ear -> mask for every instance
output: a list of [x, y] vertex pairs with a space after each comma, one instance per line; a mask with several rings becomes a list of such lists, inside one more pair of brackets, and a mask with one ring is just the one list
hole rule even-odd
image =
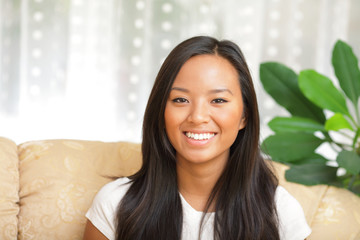
[[242, 131], [243, 127], [244, 129], [247, 123], [247, 119], [244, 117], [242, 117], [240, 121], [239, 128], [240, 131], [241, 129]]

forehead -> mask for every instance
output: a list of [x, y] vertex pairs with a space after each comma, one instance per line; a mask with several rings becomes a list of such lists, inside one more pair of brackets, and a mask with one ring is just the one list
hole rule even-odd
[[226, 87], [235, 90], [237, 89], [240, 90], [239, 76], [238, 73], [232, 64], [226, 59], [220, 56], [216, 55], [204, 54], [206, 55], [199, 55], [189, 58], [184, 64], [181, 68], [174, 81], [173, 86], [177, 87], [192, 88], [192, 87], [196, 88], [200, 91], [204, 88], [215, 87]]

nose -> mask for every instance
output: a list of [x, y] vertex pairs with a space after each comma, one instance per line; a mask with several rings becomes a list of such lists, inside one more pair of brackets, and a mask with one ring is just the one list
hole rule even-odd
[[188, 117], [188, 121], [196, 124], [205, 123], [209, 122], [210, 118], [210, 114], [209, 107], [205, 102], [197, 102], [199, 103], [195, 103], [191, 106], [190, 111]]

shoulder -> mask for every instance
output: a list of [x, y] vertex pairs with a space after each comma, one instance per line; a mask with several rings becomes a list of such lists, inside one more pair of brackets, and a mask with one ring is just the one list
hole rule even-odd
[[275, 201], [277, 206], [286, 206], [290, 204], [298, 205], [301, 207], [299, 203], [284, 187], [280, 186], [278, 186], [276, 190], [275, 197]]
[[112, 239], [115, 231], [115, 220], [117, 207], [127, 191], [130, 186], [130, 180], [127, 178], [120, 178], [116, 180], [108, 183], [102, 187], [96, 195], [90, 208], [86, 214], [86, 216], [98, 230], [102, 232], [106, 236], [110, 239]]
[[108, 199], [109, 195], [113, 196], [124, 195], [127, 191], [130, 185], [130, 181], [128, 178], [124, 177], [125, 178], [119, 178], [106, 184], [100, 189], [95, 198], [95, 199], [105, 197]]
[[130, 185], [129, 182], [131, 181], [127, 178], [120, 178], [116, 180], [108, 183], [102, 187], [96, 195], [93, 201], [93, 206], [98, 207], [108, 207], [112, 209], [116, 209], [119, 203], [123, 197], [126, 193]]
[[276, 191], [275, 198], [276, 207], [279, 220], [280, 238], [285, 240], [296, 240], [305, 239], [312, 232], [306, 221], [305, 215], [302, 208], [300, 204], [286, 189], [281, 186], [278, 186]]

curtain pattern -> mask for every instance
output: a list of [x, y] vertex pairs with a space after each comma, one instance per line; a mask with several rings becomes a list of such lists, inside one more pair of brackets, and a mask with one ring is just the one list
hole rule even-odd
[[330, 60], [332, 47], [337, 39], [342, 39], [352, 45], [356, 54], [360, 57], [360, 1], [354, 0], [196, 0], [0, 0], [0, 135], [13, 139], [18, 143], [29, 140], [49, 138], [71, 138], [110, 141], [125, 140], [139, 142], [141, 138], [141, 127], [143, 114], [148, 96], [160, 65], [171, 49], [184, 39], [196, 35], [210, 35], [218, 38], [234, 40], [242, 48], [252, 72], [259, 101], [262, 127], [262, 138], [271, 133], [265, 124], [276, 114], [286, 115], [264, 91], [259, 81], [259, 64], [264, 61], [280, 61], [297, 71], [308, 68], [313, 68], [324, 74], [334, 78]]

